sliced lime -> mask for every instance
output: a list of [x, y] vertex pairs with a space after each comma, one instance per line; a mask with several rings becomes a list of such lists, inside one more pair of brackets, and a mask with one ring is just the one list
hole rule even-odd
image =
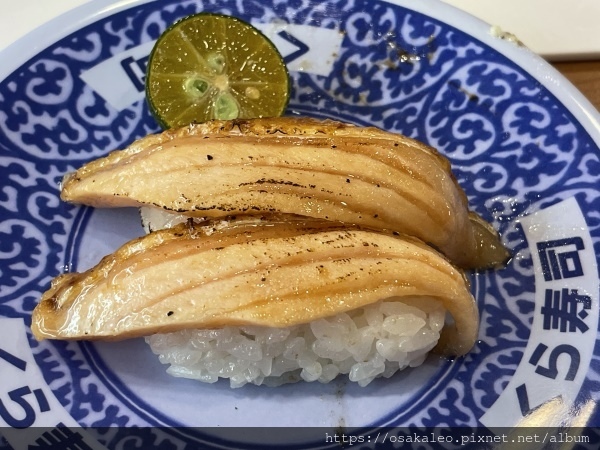
[[150, 55], [146, 76], [146, 95], [151, 111], [162, 126], [166, 128], [186, 125], [190, 123], [219, 119], [273, 117], [281, 115], [288, 104], [290, 85], [288, 72], [282, 57], [271, 41], [253, 26], [237, 18], [214, 13], [200, 13], [185, 18], [173, 24], [158, 39]]

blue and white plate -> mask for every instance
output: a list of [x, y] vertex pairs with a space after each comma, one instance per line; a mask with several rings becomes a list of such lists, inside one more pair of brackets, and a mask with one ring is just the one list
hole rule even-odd
[[[354, 429], [366, 436], [383, 426], [420, 430], [432, 426], [507, 428], [531, 424], [565, 427], [600, 424], [595, 405], [600, 393], [600, 352], [598, 345], [598, 259], [600, 240], [600, 120], [594, 108], [552, 68], [525, 48], [495, 35], [490, 26], [435, 0], [420, 1], [260, 0], [155, 1], [133, 0], [108, 6], [106, 1], [92, 1], [41, 27], [0, 54], [0, 319], [0, 431], [14, 446], [15, 430], [64, 425], [67, 429], [112, 427], [91, 437], [98, 447], [127, 448], [116, 427], [162, 427], [174, 431], [159, 438], [164, 444], [201, 443], [205, 448], [260, 447], [262, 436], [216, 433], [220, 427], [324, 427], [335, 430]], [[203, 10], [235, 15], [260, 27], [282, 51], [294, 81], [289, 113], [331, 118], [363, 125], [372, 125], [420, 139], [447, 155], [473, 209], [495, 225], [514, 257], [503, 270], [470, 274], [482, 317], [478, 344], [466, 357], [452, 360], [432, 356], [421, 366], [361, 388], [341, 379], [327, 385], [302, 383], [274, 388], [250, 386], [232, 390], [227, 383], [205, 384], [171, 377], [141, 339], [115, 343], [34, 341], [29, 330], [31, 312], [52, 278], [62, 272], [86, 269], [129, 239], [142, 234], [136, 210], [97, 210], [69, 205], [59, 201], [59, 181], [64, 173], [158, 129], [145, 104], [143, 89], [144, 66], [155, 38], [176, 19]], [[335, 447], [339, 444], [288, 436], [296, 447]], [[139, 448], [151, 448], [159, 428], [138, 436]]]

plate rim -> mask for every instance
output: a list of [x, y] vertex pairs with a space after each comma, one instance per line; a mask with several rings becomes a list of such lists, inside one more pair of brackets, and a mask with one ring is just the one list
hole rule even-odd
[[[512, 59], [515, 65], [539, 82], [574, 118], [589, 135], [592, 140], [600, 147], [600, 115], [586, 98], [562, 75], [541, 57], [526, 49], [494, 37], [482, 32], [490, 29], [490, 25], [454, 7], [435, 0], [422, 0], [422, 3], [413, 3], [409, 0], [370, 0], [376, 2], [394, 4], [431, 18], [458, 29], [504, 56]], [[120, 0], [107, 6], [107, 1], [93, 0], [89, 3], [80, 6], [49, 21], [14, 43], [8, 49], [16, 53], [32, 39], [38, 39], [50, 29], [56, 29], [52, 37], [44, 47], [32, 47], [30, 56], [21, 56], [23, 60], [12, 65], [7, 74], [2, 73], [5, 69], [0, 69], [0, 82], [41, 52], [61, 39], [79, 31], [86, 26], [120, 12], [154, 2], [157, 0]], [[86, 15], [76, 22], [69, 22], [73, 26], [69, 29], [62, 29], [59, 25], [78, 15]], [[456, 21], [467, 20], [473, 24], [462, 28], [449, 19], [453, 14], [457, 15]], [[479, 35], [472, 32], [471, 26], [478, 27], [483, 34]], [[0, 55], [8, 57], [6, 49]], [[428, 5], [436, 7], [427, 11]], [[527, 62], [523, 65], [519, 60]], [[531, 63], [535, 71], [531, 70]], [[487, 37], [484, 41], [481, 36]]]

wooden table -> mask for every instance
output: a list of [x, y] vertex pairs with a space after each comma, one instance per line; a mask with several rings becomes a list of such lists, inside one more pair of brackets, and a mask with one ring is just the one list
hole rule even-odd
[[578, 88], [600, 112], [600, 61], [579, 61], [575, 62], [557, 62], [552, 65], [558, 70]]

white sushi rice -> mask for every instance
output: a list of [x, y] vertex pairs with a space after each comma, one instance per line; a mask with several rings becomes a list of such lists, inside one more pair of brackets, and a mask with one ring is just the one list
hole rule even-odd
[[[146, 337], [146, 341], [162, 363], [169, 365], [167, 371], [170, 375], [214, 383], [220, 378], [229, 379], [232, 389], [248, 384], [276, 386], [286, 383], [300, 381], [328, 383], [341, 374], [347, 374], [350, 380], [364, 387], [377, 377], [389, 377], [398, 371], [408, 367], [415, 367], [423, 363], [429, 351], [437, 344], [446, 316], [446, 311], [439, 300], [425, 297], [404, 297], [387, 299], [350, 312], [287, 328], [271, 328], [255, 326], [232, 327], [210, 330], [190, 329]], [[166, 213], [152, 208], [141, 208], [142, 222], [146, 232], [172, 226], [186, 220], [184, 216]], [[224, 220], [221, 226], [228, 226]]]
[[328, 383], [341, 374], [347, 374], [350, 380], [364, 387], [377, 377], [389, 377], [401, 369], [422, 364], [427, 354], [437, 343], [445, 318], [445, 310], [437, 300], [426, 298], [413, 298], [400, 301], [384, 301], [350, 312], [288, 328], [270, 328], [253, 326], [224, 328], [215, 330], [186, 330], [147, 337], [146, 341], [162, 363], [171, 365], [166, 371], [173, 376], [195, 379], [212, 384], [220, 378], [228, 378], [233, 389], [248, 383], [273, 386], [303, 380], [309, 382], [316, 381]]

